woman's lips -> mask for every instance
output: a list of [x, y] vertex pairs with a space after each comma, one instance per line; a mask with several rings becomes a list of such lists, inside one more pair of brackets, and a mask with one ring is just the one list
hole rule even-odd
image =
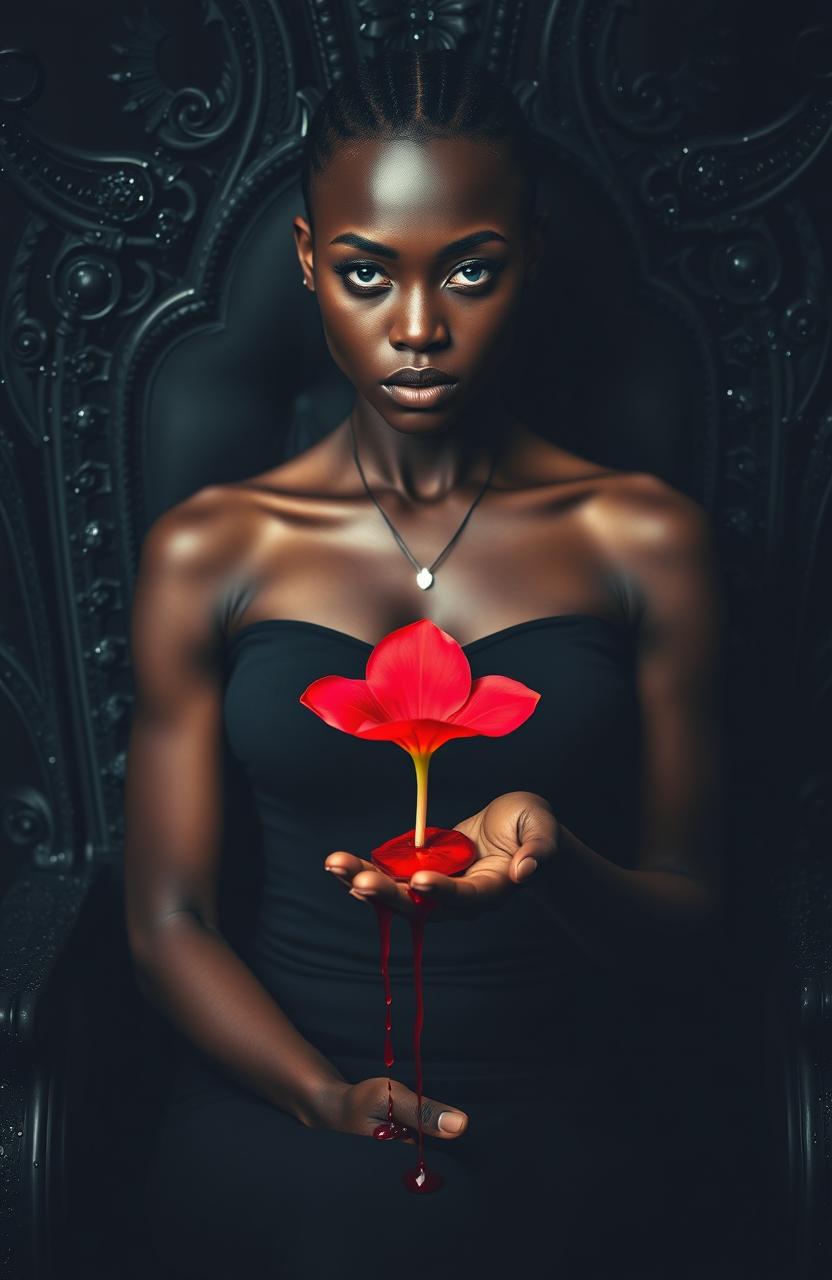
[[454, 392], [458, 383], [443, 383], [421, 387], [410, 387], [393, 384], [381, 384], [386, 391], [396, 403], [413, 408], [432, 408], [448, 399]]

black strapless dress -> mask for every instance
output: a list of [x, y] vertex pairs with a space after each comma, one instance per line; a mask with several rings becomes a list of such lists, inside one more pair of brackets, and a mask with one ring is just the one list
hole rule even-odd
[[[642, 990], [591, 962], [556, 925], [545, 868], [478, 921], [427, 923], [424, 953], [424, 1094], [468, 1111], [469, 1131], [458, 1141], [425, 1138], [426, 1161], [446, 1179], [443, 1191], [419, 1198], [404, 1190], [400, 1174], [416, 1164], [417, 1147], [307, 1128], [230, 1078], [218, 1065], [187, 1045], [167, 1103], [146, 1185], [144, 1213], [161, 1265], [177, 1276], [268, 1276], [277, 1280], [493, 1278], [519, 1274], [558, 1278], [685, 1276], [684, 1259], [725, 1248], [740, 1205], [732, 1175], [730, 1207], [718, 1192], [733, 1152], [708, 1007]], [[388, 1074], [384, 1064], [384, 1002], [375, 911], [353, 899], [322, 867], [327, 854], [339, 848], [368, 858], [370, 849], [413, 825], [416, 779], [407, 753], [391, 743], [361, 740], [330, 727], [298, 701], [303, 688], [323, 674], [363, 677], [372, 645], [326, 626], [293, 620], [262, 620], [243, 627], [228, 647], [224, 711], [226, 744], [246, 777], [262, 835], [262, 869], [253, 927], [235, 948], [302, 1034], [352, 1081]], [[450, 741], [432, 758], [427, 822], [449, 828], [506, 791], [531, 790], [547, 797], [560, 821], [598, 853], [625, 867], [633, 866], [638, 836], [641, 726], [630, 628], [592, 614], [566, 614], [524, 621], [463, 646], [474, 677], [496, 672], [523, 681], [542, 695], [533, 715], [511, 735]], [[390, 963], [395, 1063], [389, 1074], [416, 1090], [412, 1034], [415, 1005], [409, 925], [394, 915]]]

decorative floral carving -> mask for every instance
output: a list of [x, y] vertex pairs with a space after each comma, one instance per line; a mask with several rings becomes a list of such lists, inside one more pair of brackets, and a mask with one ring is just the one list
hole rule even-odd
[[415, 0], [411, 3], [398, 3], [393, 0], [358, 0], [358, 7], [364, 19], [358, 29], [365, 39], [381, 41], [388, 49], [437, 48], [456, 49], [462, 40], [478, 29], [481, 0]]
[[167, 28], [153, 15], [146, 10], [138, 21], [125, 15], [123, 21], [127, 34], [111, 47], [121, 60], [121, 68], [109, 74], [110, 79], [130, 90], [123, 111], [144, 114], [146, 132], [157, 135], [169, 147], [185, 151], [193, 151], [212, 145], [224, 136], [236, 118], [242, 97], [242, 78], [231, 54], [228, 39], [231, 30], [222, 12], [209, 5], [203, 5], [203, 23], [195, 38], [202, 36], [209, 25], [216, 25], [226, 40], [225, 56], [217, 83], [210, 93], [191, 85], [173, 89], [164, 82], [159, 72], [158, 50], [169, 34]]

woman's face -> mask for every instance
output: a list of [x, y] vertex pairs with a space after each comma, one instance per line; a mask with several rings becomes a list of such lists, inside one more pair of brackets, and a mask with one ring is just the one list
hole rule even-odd
[[[333, 358], [364, 400], [393, 427], [406, 432], [442, 430], [489, 397], [499, 370], [509, 352], [523, 283], [541, 245], [536, 223], [531, 237], [524, 221], [524, 182], [504, 145], [463, 136], [420, 143], [399, 139], [353, 141], [339, 146], [323, 171], [313, 177], [314, 245], [306, 219], [294, 219], [297, 250], [308, 283], [314, 281], [327, 343]], [[420, 389], [388, 389], [387, 380], [402, 368], [433, 368], [455, 380], [450, 384]]]

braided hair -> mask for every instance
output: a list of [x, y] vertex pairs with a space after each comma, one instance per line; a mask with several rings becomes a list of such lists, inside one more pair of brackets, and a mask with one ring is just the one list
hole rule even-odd
[[525, 175], [525, 217], [530, 218], [536, 200], [537, 172], [532, 127], [513, 93], [488, 69], [451, 49], [429, 50], [392, 50], [359, 62], [354, 72], [332, 85], [321, 100], [311, 118], [305, 140], [301, 171], [301, 187], [308, 221], [314, 235], [310, 189], [313, 174], [321, 172], [340, 142], [350, 139], [402, 138], [424, 143], [433, 138], [469, 135], [479, 139], [496, 139], [506, 142], [513, 161]]

